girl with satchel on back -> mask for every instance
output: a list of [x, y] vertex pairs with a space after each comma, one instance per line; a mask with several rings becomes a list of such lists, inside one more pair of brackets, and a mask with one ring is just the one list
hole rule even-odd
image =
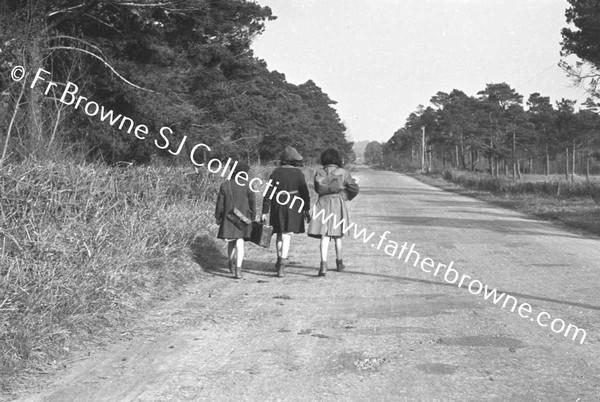
[[[335, 243], [337, 271], [342, 271], [345, 267], [343, 263], [342, 246], [343, 228], [350, 224], [346, 202], [352, 200], [359, 193], [359, 187], [348, 171], [343, 168], [343, 161], [338, 151], [334, 149], [328, 149], [321, 154], [321, 163], [324, 167], [315, 173], [314, 187], [319, 197], [314, 207], [314, 213], [319, 215], [319, 211], [323, 210], [322, 218], [313, 216], [308, 228], [308, 236], [321, 239], [320, 244], [321, 261], [318, 276], [325, 276], [327, 271], [327, 257], [330, 238], [334, 239]], [[322, 220], [333, 214], [333, 218], [324, 223]], [[339, 224], [343, 218], [345, 224]]]
[[[215, 215], [216, 222], [219, 226], [217, 237], [228, 242], [228, 249], [229, 271], [234, 274], [236, 279], [241, 279], [242, 266], [244, 255], [244, 241], [250, 239], [251, 231], [251, 225], [247, 223], [252, 221], [255, 215], [256, 207], [255, 193], [250, 190], [249, 186], [241, 186], [234, 180], [225, 180], [220, 187], [219, 193], [216, 204]], [[245, 164], [238, 162], [231, 177], [234, 177], [240, 172], [249, 172], [249, 166]]]

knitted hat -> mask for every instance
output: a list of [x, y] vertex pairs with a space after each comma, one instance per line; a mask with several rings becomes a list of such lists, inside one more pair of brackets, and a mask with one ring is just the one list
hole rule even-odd
[[302, 161], [303, 159], [296, 149], [290, 146], [286, 146], [282, 154], [280, 159], [286, 161]]

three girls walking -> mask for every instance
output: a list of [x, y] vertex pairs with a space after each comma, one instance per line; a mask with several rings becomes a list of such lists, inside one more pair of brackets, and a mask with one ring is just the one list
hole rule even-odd
[[[316, 172], [314, 179], [314, 187], [318, 197], [314, 210], [315, 214], [325, 217], [333, 215], [335, 219], [324, 221], [310, 218], [310, 196], [304, 175], [298, 167], [302, 166], [302, 156], [292, 147], [286, 146], [281, 156], [280, 166], [273, 171], [269, 178], [279, 190], [288, 192], [292, 198], [297, 195], [303, 202], [300, 209], [287, 204], [283, 205], [276, 201], [277, 197], [263, 198], [262, 220], [266, 222], [267, 216], [276, 236], [277, 259], [275, 265], [279, 277], [284, 277], [291, 240], [291, 234], [305, 233], [305, 221], [309, 221], [308, 236], [321, 239], [319, 248], [321, 259], [318, 276], [325, 276], [327, 272], [327, 256], [330, 239], [334, 239], [336, 254], [336, 265], [338, 272], [344, 269], [342, 249], [343, 224], [335, 225], [342, 220], [349, 224], [348, 212], [346, 202], [353, 199], [358, 193], [359, 187], [348, 171], [343, 168], [343, 161], [338, 151], [330, 148], [321, 154], [321, 163], [323, 167]], [[254, 193], [249, 189], [227, 180], [221, 185], [215, 213], [219, 229], [218, 238], [228, 241], [229, 268], [232, 273], [235, 259], [235, 277], [240, 279], [244, 250], [244, 241], [250, 238], [250, 228], [241, 231], [225, 218], [235, 207], [250, 219], [254, 218], [255, 208]], [[239, 163], [234, 174], [241, 170], [247, 172], [249, 166]]]

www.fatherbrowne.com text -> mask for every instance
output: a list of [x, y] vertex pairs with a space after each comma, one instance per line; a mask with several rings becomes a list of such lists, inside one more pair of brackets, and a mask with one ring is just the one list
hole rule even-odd
[[[583, 344], [587, 334], [586, 331], [572, 324], [567, 324], [562, 319], [558, 318], [551, 320], [551, 315], [544, 311], [532, 316], [533, 308], [529, 303], [519, 303], [514, 296], [501, 292], [494, 288], [490, 289], [480, 281], [465, 274], [461, 275], [458, 271], [453, 268], [454, 260], [447, 265], [441, 263], [435, 264], [434, 260], [428, 257], [422, 258], [420, 253], [416, 251], [414, 243], [409, 246], [407, 241], [401, 245], [397, 242], [386, 238], [391, 234], [388, 230], [378, 237], [378, 242], [370, 245], [378, 250], [385, 244], [383, 249], [384, 253], [405, 263], [413, 262], [414, 267], [420, 266], [421, 270], [436, 277], [443, 275], [444, 280], [450, 284], [456, 284], [458, 288], [466, 287], [471, 294], [476, 295], [482, 294], [485, 300], [490, 300], [495, 304], [502, 302], [501, 306], [504, 310], [510, 304], [510, 312], [517, 310], [519, 316], [536, 322], [543, 327], [549, 327], [555, 333], [563, 333], [565, 337], [572, 335], [572, 340], [576, 341], [580, 337], [579, 343]], [[325, 226], [330, 220], [334, 228], [342, 228], [342, 233], [347, 234], [353, 229], [353, 239], [359, 239], [367, 245], [376, 234], [372, 231], [369, 235], [366, 228], [359, 229], [355, 223], [347, 222], [343, 219], [337, 221], [337, 217], [333, 212], [326, 217], [324, 209], [317, 211], [315, 205], [312, 212], [312, 219], [320, 219]]]

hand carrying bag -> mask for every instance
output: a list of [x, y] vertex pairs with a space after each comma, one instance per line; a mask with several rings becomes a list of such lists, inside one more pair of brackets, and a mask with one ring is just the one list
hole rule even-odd
[[250, 239], [251, 241], [261, 247], [269, 248], [272, 235], [273, 235], [273, 227], [259, 222], [255, 221], [251, 223], [252, 227]]
[[234, 207], [227, 215], [227, 219], [233, 223], [238, 229], [243, 230], [247, 228], [252, 222], [248, 217], [239, 210], [238, 209]]

